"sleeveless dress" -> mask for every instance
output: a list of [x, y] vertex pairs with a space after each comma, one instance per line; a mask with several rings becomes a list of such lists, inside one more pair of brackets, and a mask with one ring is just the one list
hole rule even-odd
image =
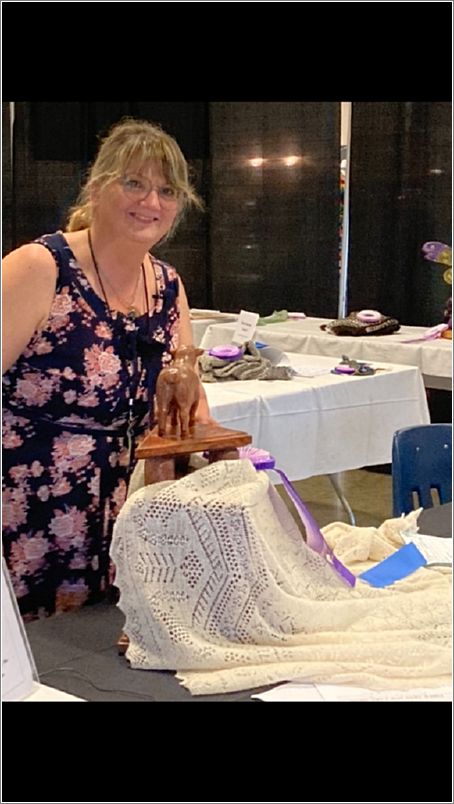
[[170, 350], [175, 347], [179, 321], [177, 306], [178, 276], [174, 269], [152, 257], [157, 289], [154, 308], [134, 320], [122, 313], [111, 312], [89, 283], [61, 232], [36, 240], [52, 253], [58, 267], [56, 292], [48, 320], [41, 331], [35, 334], [18, 360], [3, 376], [3, 535], [4, 553], [21, 613], [29, 618], [68, 610], [102, 598], [111, 581], [109, 551], [113, 523], [125, 499], [132, 465], [135, 439], [149, 427], [156, 379], [160, 369], [171, 359]]

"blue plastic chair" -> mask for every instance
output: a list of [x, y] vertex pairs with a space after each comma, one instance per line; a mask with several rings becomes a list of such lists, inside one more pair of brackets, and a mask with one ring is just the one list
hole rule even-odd
[[[430, 490], [438, 490], [440, 505], [452, 501], [452, 424], [430, 424], [400, 429], [394, 434], [392, 448], [393, 517], [413, 511], [417, 507], [430, 508], [435, 504]], [[416, 492], [419, 502], [415, 505], [414, 492]]]

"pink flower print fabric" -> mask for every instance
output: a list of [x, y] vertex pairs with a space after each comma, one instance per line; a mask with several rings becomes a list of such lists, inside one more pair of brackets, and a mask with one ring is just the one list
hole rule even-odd
[[163, 262], [152, 260], [159, 294], [155, 310], [131, 322], [121, 312], [113, 316], [88, 282], [61, 232], [36, 240], [52, 253], [58, 268], [57, 287], [49, 318], [42, 330], [33, 337], [20, 358], [3, 377], [3, 537], [4, 553], [22, 615], [28, 619], [74, 608], [104, 597], [112, 576], [109, 553], [112, 525], [125, 499], [130, 470], [126, 440], [130, 394], [133, 399], [133, 424], [136, 437], [145, 431], [156, 380], [162, 365], [169, 361], [178, 331], [178, 274]]

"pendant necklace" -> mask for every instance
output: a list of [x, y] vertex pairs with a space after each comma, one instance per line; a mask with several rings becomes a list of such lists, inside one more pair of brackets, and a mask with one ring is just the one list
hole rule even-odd
[[[134, 321], [140, 314], [136, 307], [133, 304], [137, 294], [137, 291], [141, 274], [142, 276], [146, 301], [146, 309], [149, 316], [149, 309], [148, 292], [144, 262], [141, 263], [141, 270], [138, 274], [137, 280], [131, 302], [126, 304], [119, 296], [117, 292], [111, 285], [117, 299], [121, 302], [124, 307], [128, 308], [127, 317], [130, 321]], [[101, 276], [98, 264], [94, 254], [90, 230], [87, 230], [88, 238], [88, 243], [92, 260], [99, 283], [106, 305], [112, 317], [114, 312], [110, 306], [104, 285]]]
[[[135, 298], [141, 273], [143, 280], [146, 302], [148, 339], [150, 339], [150, 313], [148, 292], [144, 262], [142, 262], [131, 304], [122, 304], [129, 309], [126, 315], [127, 322], [126, 329], [132, 339], [132, 356], [129, 361], [129, 369], [131, 380], [128, 390], [128, 407], [126, 436], [128, 445], [128, 476], [132, 470], [135, 450], [135, 427], [136, 417], [134, 409], [134, 404], [141, 377], [141, 369], [138, 359], [137, 342], [139, 334], [139, 328], [134, 320], [141, 314], [132, 304]], [[94, 253], [90, 230], [87, 229], [88, 243], [93, 263], [106, 306], [112, 318], [116, 318], [116, 312], [110, 307], [105, 289]], [[119, 301], [118, 294], [114, 291]]]

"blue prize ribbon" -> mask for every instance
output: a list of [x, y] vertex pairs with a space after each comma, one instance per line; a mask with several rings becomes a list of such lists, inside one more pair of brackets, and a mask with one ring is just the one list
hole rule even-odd
[[375, 587], [381, 588], [390, 585], [396, 581], [406, 577], [414, 572], [421, 567], [427, 564], [427, 560], [418, 549], [414, 543], [410, 542], [382, 561], [374, 567], [358, 576], [362, 580]]

